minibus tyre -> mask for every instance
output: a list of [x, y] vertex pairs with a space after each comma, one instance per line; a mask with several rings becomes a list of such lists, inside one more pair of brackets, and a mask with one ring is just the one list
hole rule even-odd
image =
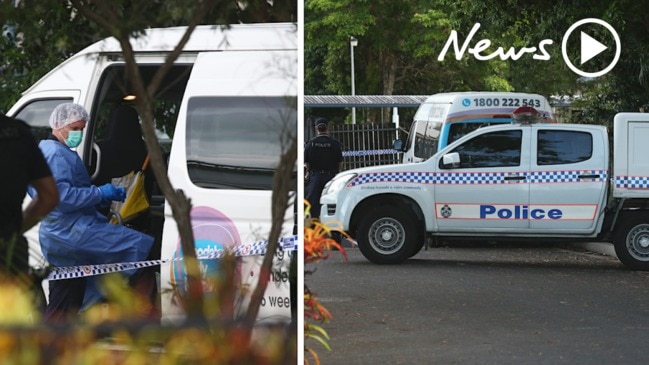
[[423, 244], [423, 240], [420, 240], [420, 235], [417, 230], [416, 217], [412, 213], [393, 206], [387, 207], [379, 207], [368, 212], [366, 217], [360, 223], [357, 238], [357, 243], [360, 250], [364, 257], [370, 261], [377, 264], [398, 264], [404, 261], [416, 253], [419, 241]]
[[613, 241], [616, 254], [619, 260], [627, 267], [633, 270], [644, 271], [649, 271], [649, 213], [645, 212], [625, 212], [620, 215], [618, 226], [615, 231]]

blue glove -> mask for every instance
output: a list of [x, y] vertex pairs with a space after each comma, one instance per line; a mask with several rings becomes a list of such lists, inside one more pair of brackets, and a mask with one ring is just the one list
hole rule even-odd
[[109, 183], [98, 187], [103, 199], [106, 199], [110, 201], [117, 201], [124, 202], [126, 195], [125, 188], [121, 187], [117, 187]]

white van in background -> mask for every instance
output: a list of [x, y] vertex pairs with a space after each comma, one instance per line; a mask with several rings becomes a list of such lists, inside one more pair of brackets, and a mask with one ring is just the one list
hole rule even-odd
[[422, 162], [449, 144], [472, 131], [480, 127], [498, 124], [509, 123], [513, 121], [512, 112], [519, 107], [526, 106], [534, 107], [540, 113], [545, 122], [557, 123], [550, 105], [546, 98], [537, 94], [505, 92], [451, 92], [435, 94], [427, 98], [419, 107], [415, 114], [407, 140], [396, 140], [393, 145], [393, 149], [404, 153], [402, 163]]
[[[168, 175], [175, 189], [182, 189], [192, 202], [192, 223], [198, 253], [208, 253], [225, 246], [239, 246], [266, 240], [270, 231], [272, 177], [281, 152], [297, 134], [297, 24], [269, 23], [268, 24], [197, 27], [163, 82], [156, 97], [154, 112], [159, 140], [168, 162]], [[128, 96], [132, 94], [119, 44], [115, 39], [108, 38], [84, 49], [59, 65], [28, 89], [7, 114], [28, 122], [37, 138], [46, 138], [50, 132], [48, 121], [51, 112], [59, 103], [74, 102], [83, 105], [91, 115], [81, 144], [77, 150], [93, 178], [101, 175], [108, 164], [100, 162], [111, 157], [101, 153], [100, 145], [107, 139], [107, 129], [118, 121], [109, 119], [114, 108], [128, 103]], [[154, 236], [163, 260], [172, 260], [180, 256], [177, 227], [170, 208], [153, 182], [149, 191], [151, 207], [144, 221], [134, 228]], [[146, 30], [145, 34], [131, 41], [143, 77], [147, 84], [185, 32], [185, 27]], [[290, 321], [289, 257], [294, 252], [277, 251], [272, 274], [257, 320]], [[163, 321], [172, 321], [183, 316], [182, 300], [185, 276], [182, 261], [172, 261], [160, 267]], [[258, 279], [261, 256], [243, 256], [238, 265], [241, 291], [239, 310], [243, 311]], [[27, 233], [31, 253], [29, 262], [34, 266], [43, 266], [37, 227]], [[294, 212], [287, 212], [282, 236], [294, 235]], [[205, 259], [200, 266], [207, 271], [216, 270], [219, 261]], [[146, 179], [153, 179], [152, 172]]]

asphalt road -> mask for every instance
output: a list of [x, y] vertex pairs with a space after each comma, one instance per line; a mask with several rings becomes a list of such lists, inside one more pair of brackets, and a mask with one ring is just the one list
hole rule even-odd
[[475, 244], [436, 248], [422, 251], [404, 264], [393, 266], [383, 266], [370, 263], [354, 248], [347, 248], [348, 262], [336, 251], [330, 259], [305, 268], [316, 272], [305, 274], [305, 283], [335, 317], [323, 326], [330, 336], [331, 352], [309, 339], [304, 343], [318, 352], [323, 365], [338, 364], [649, 364], [649, 273], [628, 271], [616, 258], [573, 247], [568, 248], [550, 245], [499, 245]]

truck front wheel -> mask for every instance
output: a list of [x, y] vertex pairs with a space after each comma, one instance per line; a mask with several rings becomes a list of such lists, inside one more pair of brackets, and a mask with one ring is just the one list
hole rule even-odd
[[649, 271], [649, 214], [643, 213], [623, 214], [620, 217], [620, 224], [615, 231], [614, 240], [614, 248], [619, 260], [627, 267], [634, 270]]
[[399, 209], [395, 207], [389, 208], [383, 207], [370, 211], [364, 219], [360, 222], [357, 237], [357, 243], [362, 254], [370, 261], [377, 264], [397, 264], [402, 262], [412, 256], [417, 247], [421, 248], [417, 241], [421, 239], [421, 235], [417, 230], [417, 221], [415, 216], [411, 213]]

